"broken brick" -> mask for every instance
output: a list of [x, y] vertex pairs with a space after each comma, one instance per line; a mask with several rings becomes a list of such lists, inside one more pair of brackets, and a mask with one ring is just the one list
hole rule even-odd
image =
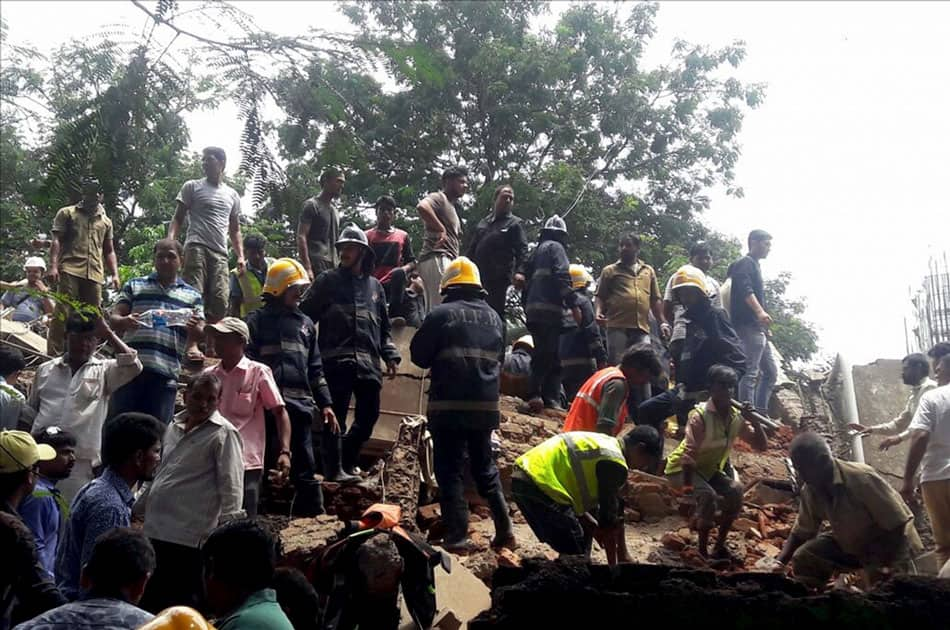
[[686, 541], [684, 540], [676, 534], [670, 533], [668, 532], [661, 537], [660, 541], [663, 546], [674, 551], [682, 551], [687, 545]]
[[637, 508], [643, 516], [661, 517], [670, 514], [672, 510], [667, 502], [659, 494], [653, 493], [647, 493], [636, 496]]
[[498, 566], [502, 567], [517, 568], [521, 568], [521, 559], [519, 555], [512, 551], [506, 548], [501, 548], [496, 551], [497, 560]]
[[733, 524], [733, 530], [744, 533], [749, 531], [757, 526], [756, 522], [750, 519], [746, 518], [737, 518]]

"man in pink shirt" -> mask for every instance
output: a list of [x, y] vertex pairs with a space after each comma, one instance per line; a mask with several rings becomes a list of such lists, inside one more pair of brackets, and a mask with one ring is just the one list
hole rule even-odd
[[291, 423], [270, 367], [245, 357], [244, 351], [250, 337], [248, 325], [239, 318], [227, 317], [214, 324], [206, 326], [209, 335], [213, 335], [216, 351], [221, 360], [217, 366], [208, 369], [221, 381], [221, 396], [218, 410], [239, 432], [244, 443], [244, 509], [250, 518], [256, 517], [263, 474], [266, 438], [265, 409], [274, 416], [280, 448], [277, 463], [276, 480], [286, 479], [290, 469], [290, 445]]

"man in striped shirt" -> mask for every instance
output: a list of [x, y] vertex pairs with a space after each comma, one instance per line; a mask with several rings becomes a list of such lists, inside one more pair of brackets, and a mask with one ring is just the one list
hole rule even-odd
[[[148, 276], [130, 279], [123, 287], [111, 317], [111, 323], [115, 330], [124, 334], [124, 342], [137, 351], [144, 368], [141, 374], [114, 394], [110, 416], [132, 411], [147, 413], [157, 418], [167, 425], [172, 419], [181, 360], [187, 347], [198, 340], [203, 333], [203, 307], [201, 293], [178, 277], [182, 259], [182, 245], [171, 239], [161, 239], [154, 246], [154, 272]], [[152, 309], [192, 309], [192, 314], [185, 326], [172, 325], [154, 318], [149, 327], [140, 322], [138, 316]]]

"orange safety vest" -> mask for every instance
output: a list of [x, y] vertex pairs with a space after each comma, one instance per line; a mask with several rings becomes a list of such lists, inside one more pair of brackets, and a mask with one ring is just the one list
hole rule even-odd
[[[567, 415], [562, 432], [579, 431], [595, 432], [598, 418], [598, 411], [604, 387], [611, 380], [620, 379], [627, 383], [621, 370], [616, 367], [609, 367], [598, 371], [585, 382], [576, 395]], [[618, 435], [624, 425], [628, 413], [625, 401], [621, 406], [614, 431], [614, 435]]]

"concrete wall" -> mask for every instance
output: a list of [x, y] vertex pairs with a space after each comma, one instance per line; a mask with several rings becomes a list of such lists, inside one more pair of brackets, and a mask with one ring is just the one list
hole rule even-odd
[[[870, 364], [853, 367], [854, 386], [861, 425], [869, 426], [885, 422], [893, 418], [903, 410], [911, 389], [902, 383], [901, 376], [901, 361], [894, 359], [880, 359]], [[865, 448], [864, 452], [866, 462], [881, 471], [892, 484], [899, 486], [903, 471], [907, 453], [907, 442], [882, 453], [878, 448], [883, 436], [871, 436], [864, 439]]]

